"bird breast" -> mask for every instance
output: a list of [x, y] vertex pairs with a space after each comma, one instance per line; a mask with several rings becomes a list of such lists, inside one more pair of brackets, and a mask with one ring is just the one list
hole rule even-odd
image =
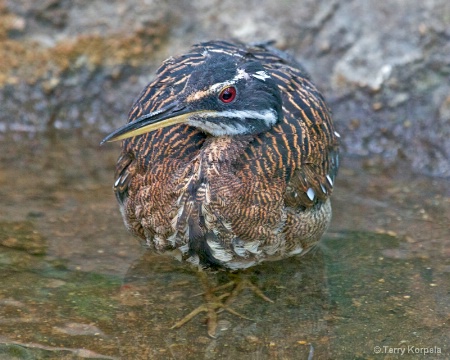
[[123, 216], [128, 227], [135, 234], [145, 239], [149, 247], [161, 253], [168, 253], [196, 265], [224, 267], [231, 269], [243, 269], [265, 260], [274, 260], [301, 253], [317, 241], [325, 230], [331, 217], [331, 209], [328, 201], [324, 204], [302, 209], [286, 206], [285, 200], [287, 185], [284, 176], [277, 176], [270, 167], [265, 168], [256, 161], [249, 161], [247, 151], [250, 147], [256, 159], [261, 157], [254, 145], [254, 139], [250, 136], [207, 137], [196, 155], [185, 161], [174, 160], [173, 164], [167, 161], [148, 167], [144, 174], [135, 174], [124, 208]]
[[[141, 210], [128, 218], [137, 218], [143, 226], [149, 246], [160, 252], [165, 252], [170, 249], [179, 249], [182, 259], [197, 264], [214, 264], [231, 268], [250, 267], [264, 255], [260, 245], [271, 243], [271, 249], [265, 248], [274, 254], [282, 243], [283, 234], [280, 230], [286, 219], [286, 215], [283, 209], [283, 194], [286, 188], [279, 180], [257, 176], [257, 171], [245, 168], [241, 156], [252, 140], [252, 136], [224, 137], [209, 137], [194, 158], [190, 159], [188, 163], [180, 164], [170, 178], [166, 177], [165, 184], [155, 178], [146, 182], [153, 185], [152, 196], [150, 201], [147, 187], [143, 188], [129, 200], [143, 204], [129, 208]], [[154, 203], [159, 199], [165, 199], [166, 204]], [[172, 193], [170, 199], [162, 195]]]

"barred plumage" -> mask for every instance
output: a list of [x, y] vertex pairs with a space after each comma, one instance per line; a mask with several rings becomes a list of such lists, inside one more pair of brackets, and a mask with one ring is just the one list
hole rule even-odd
[[130, 111], [128, 124], [111, 134], [105, 140], [125, 139], [117, 165], [114, 189], [127, 227], [135, 235], [143, 239], [150, 248], [160, 253], [177, 251], [179, 258], [204, 267], [217, 267], [235, 270], [249, 267], [266, 260], [275, 260], [305, 252], [318, 242], [331, 220], [330, 198], [338, 167], [338, 141], [327, 105], [305, 71], [286, 54], [267, 45], [248, 45], [216, 41], [195, 45], [190, 53], [166, 60], [158, 70], [156, 79], [145, 88]]

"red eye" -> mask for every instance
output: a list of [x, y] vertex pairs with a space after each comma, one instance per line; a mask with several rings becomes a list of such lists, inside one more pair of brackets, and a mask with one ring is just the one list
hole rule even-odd
[[231, 86], [225, 88], [220, 92], [219, 97], [220, 100], [225, 103], [229, 103], [231, 102], [235, 99], [236, 95], [236, 88]]

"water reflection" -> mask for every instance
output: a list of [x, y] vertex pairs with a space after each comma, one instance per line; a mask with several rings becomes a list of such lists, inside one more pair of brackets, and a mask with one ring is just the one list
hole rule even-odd
[[[204, 357], [215, 358], [221, 354], [227, 354], [227, 358], [270, 358], [283, 356], [289, 354], [289, 358], [306, 358], [310, 347], [304, 346], [312, 341], [323, 352], [328, 343], [325, 316], [327, 309], [327, 297], [325, 284], [323, 256], [320, 251], [306, 257], [302, 261], [291, 259], [281, 262], [268, 263], [251, 270], [247, 275], [276, 303], [272, 304], [255, 297], [251, 291], [244, 291], [233, 304], [233, 309], [253, 319], [249, 321], [224, 312], [219, 315], [219, 331], [214, 339], [207, 338], [204, 318], [200, 315], [176, 331], [169, 329], [174, 323], [200, 304], [202, 299], [198, 294], [201, 287], [195, 273], [176, 263], [162, 262], [160, 257], [145, 255], [132, 266], [126, 276], [120, 295], [123, 312], [119, 316], [119, 322], [123, 327], [124, 340], [134, 345], [126, 348], [126, 358], [134, 358], [146, 349], [153, 358], [200, 358]], [[230, 280], [225, 272], [209, 273], [209, 278], [212, 284], [223, 284]]]
[[[311, 343], [314, 349], [313, 359], [382, 358], [397, 358], [399, 354], [388, 354], [393, 348], [440, 349], [442, 358], [450, 357], [450, 231], [448, 225], [450, 214], [450, 187], [448, 181], [418, 177], [356, 161], [344, 162], [334, 200], [334, 221], [319, 250], [303, 258], [265, 264], [251, 270], [250, 276], [275, 303], [270, 304], [245, 291], [234, 304], [235, 309], [254, 320], [246, 320], [224, 312], [219, 315], [219, 331], [215, 340], [207, 336], [204, 318], [200, 315], [178, 330], [169, 330], [174, 323], [200, 304], [200, 283], [194, 271], [172, 260], [146, 253], [124, 229], [111, 189], [113, 168], [118, 151], [113, 148], [98, 148], [96, 139], [55, 132], [52, 136], [3, 138], [0, 168], [0, 359], [76, 359], [81, 358], [130, 359], [308, 359]], [[225, 283], [228, 279], [226, 273], [209, 273], [211, 283]], [[423, 354], [413, 353], [408, 358], [424, 358]], [[382, 350], [381, 354], [374, 353], [377, 346]]]

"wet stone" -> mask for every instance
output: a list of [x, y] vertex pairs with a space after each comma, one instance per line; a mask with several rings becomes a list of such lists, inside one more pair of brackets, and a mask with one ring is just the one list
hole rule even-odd
[[46, 253], [47, 246], [45, 238], [38, 232], [34, 228], [33, 224], [30, 222], [0, 222], [0, 245], [13, 249], [22, 250], [34, 255], [42, 255]]
[[101, 335], [104, 336], [105, 334], [96, 326], [91, 324], [75, 323], [68, 323], [63, 326], [59, 327], [55, 327], [55, 330], [65, 334], [74, 336], [79, 335], [84, 335], [97, 336]]
[[[202, 289], [195, 271], [178, 262], [146, 251], [125, 229], [111, 187], [118, 147], [98, 148], [99, 135], [92, 140], [57, 131], [52, 138], [41, 137], [3, 143], [5, 151], [0, 155], [0, 359], [218, 359], [308, 359], [313, 351], [312, 359], [363, 359], [388, 358], [388, 354], [374, 355], [375, 346], [392, 346], [439, 347], [445, 360], [450, 352], [450, 276], [450, 236], [448, 222], [450, 215], [450, 189], [448, 181], [413, 175], [400, 169], [380, 168], [376, 161], [366, 164], [356, 159], [344, 158], [333, 198], [333, 222], [318, 248], [303, 257], [267, 263], [248, 271], [247, 275], [274, 303], [267, 303], [246, 289], [231, 307], [252, 320], [240, 318], [226, 312], [218, 313], [218, 333], [215, 339], [209, 338], [203, 314], [178, 329], [171, 329], [175, 322], [200, 305]], [[211, 284], [224, 285], [231, 279], [226, 272], [209, 273]], [[46, 250], [45, 255], [37, 256], [30, 253], [38, 243]], [[407, 359], [427, 358], [413, 354]]]

